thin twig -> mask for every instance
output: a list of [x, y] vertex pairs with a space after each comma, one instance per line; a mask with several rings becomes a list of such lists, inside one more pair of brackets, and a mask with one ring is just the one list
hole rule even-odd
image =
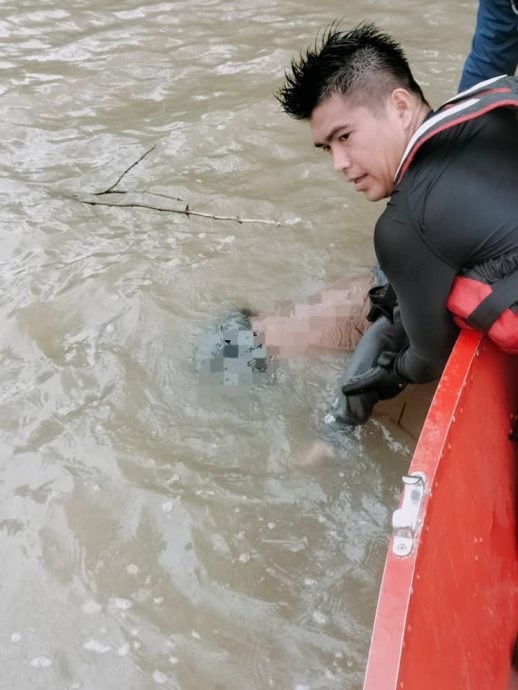
[[154, 205], [137, 202], [123, 203], [114, 203], [85, 199], [75, 196], [70, 196], [64, 195], [66, 198], [93, 206], [98, 205], [123, 208], [141, 208], [153, 210], [166, 213], [174, 213], [188, 216], [196, 216], [216, 220], [223, 220], [236, 222], [240, 224], [250, 223], [280, 226], [280, 222], [266, 219], [243, 218], [239, 216], [229, 216], [219, 215], [192, 210], [188, 204], [182, 209], [177, 209], [154, 206]]
[[132, 190], [118, 190], [112, 189], [101, 192], [97, 192], [93, 193], [93, 196], [96, 196], [112, 194], [143, 194], [151, 196], [156, 196], [162, 198], [166, 198], [175, 201], [184, 201], [183, 198], [161, 193], [154, 192], [146, 189], [142, 190], [138, 189]]
[[134, 190], [134, 193], [147, 194], [158, 197], [170, 199], [176, 201], [184, 201], [184, 199], [182, 198], [166, 194], [154, 192], [150, 190], [144, 189], [145, 190], [140, 190], [136, 189], [138, 190]]
[[406, 402], [403, 402], [402, 406], [397, 422], [397, 426], [401, 426], [401, 422], [403, 415], [405, 411], [406, 406]]
[[[167, 208], [139, 202], [119, 203], [114, 203], [82, 198], [77, 196], [63, 195], [66, 198], [86, 204], [91, 205], [100, 205], [124, 208], [140, 208], [154, 210], [160, 212], [174, 213], [188, 216], [196, 216], [216, 220], [223, 220], [236, 222], [242, 224], [246, 223], [263, 224], [279, 226], [279, 222], [272, 220], [246, 218], [242, 218], [238, 216], [226, 216], [191, 210], [188, 203], [182, 209], [174, 208]], [[181, 198], [146, 190], [119, 190], [115, 189], [126, 175], [150, 153], [157, 147], [154, 145], [144, 153], [121, 174], [114, 184], [105, 190], [100, 192], [93, 193], [92, 196], [97, 197], [112, 194], [146, 194], [153, 196], [170, 199], [174, 201], [185, 201]]]
[[[104, 191], [95, 193], [99, 196], [110, 193], [115, 189], [129, 171], [135, 167], [139, 163], [150, 153], [157, 147], [154, 144], [151, 148], [141, 155], [139, 159], [133, 163], [122, 173], [114, 184]], [[123, 193], [122, 191], [118, 193]]]

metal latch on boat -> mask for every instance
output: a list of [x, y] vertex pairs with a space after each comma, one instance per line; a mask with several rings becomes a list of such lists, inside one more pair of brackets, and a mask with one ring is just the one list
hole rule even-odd
[[394, 554], [401, 557], [408, 556], [411, 552], [415, 541], [419, 517], [422, 503], [425, 491], [425, 476], [421, 471], [402, 477], [403, 485], [403, 493], [400, 507], [392, 515], [393, 541], [392, 549]]

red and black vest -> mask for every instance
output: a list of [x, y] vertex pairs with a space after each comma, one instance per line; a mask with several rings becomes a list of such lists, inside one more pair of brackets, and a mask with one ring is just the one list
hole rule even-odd
[[[456, 276], [446, 305], [452, 313], [457, 324], [462, 327], [473, 328], [487, 333], [504, 350], [518, 354], [518, 312], [509, 308], [518, 301], [518, 267], [515, 270], [495, 282], [484, 282], [474, 270]], [[395, 185], [401, 181], [421, 146], [434, 136], [449, 128], [483, 115], [497, 108], [506, 107], [518, 107], [518, 77], [503, 76], [493, 78], [478, 84], [448, 100], [417, 129], [407, 147], [395, 177]], [[518, 189], [517, 191], [517, 214], [518, 212]]]

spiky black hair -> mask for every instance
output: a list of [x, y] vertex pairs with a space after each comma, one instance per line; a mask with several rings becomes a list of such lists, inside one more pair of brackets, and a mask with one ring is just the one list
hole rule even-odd
[[395, 88], [402, 87], [414, 93], [426, 102], [423, 92], [413, 77], [402, 47], [389, 35], [381, 31], [372, 23], [363, 23], [349, 31], [340, 31], [334, 23], [324, 32], [320, 45], [316, 44], [291, 63], [291, 71], [286, 72], [284, 85], [276, 95], [284, 111], [295, 119], [309, 119], [314, 109], [333, 93], [354, 94], [374, 104]]

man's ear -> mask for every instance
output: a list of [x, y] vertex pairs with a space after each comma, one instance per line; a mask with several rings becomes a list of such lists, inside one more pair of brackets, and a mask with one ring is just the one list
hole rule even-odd
[[414, 99], [410, 92], [403, 88], [399, 87], [392, 91], [390, 98], [391, 104], [395, 110], [397, 116], [400, 120], [402, 125], [406, 129], [411, 126], [414, 106]]

